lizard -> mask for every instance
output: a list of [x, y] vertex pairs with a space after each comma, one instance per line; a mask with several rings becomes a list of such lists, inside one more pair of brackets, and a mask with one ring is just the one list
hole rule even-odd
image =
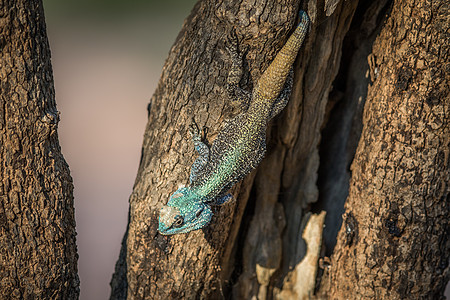
[[203, 141], [198, 127], [194, 121], [189, 128], [195, 150], [199, 153], [199, 157], [195, 160], [191, 168], [189, 187], [179, 187], [170, 197], [168, 203], [160, 209], [158, 231], [163, 235], [185, 233], [203, 228], [209, 224], [213, 214], [211, 205], [221, 205], [233, 198], [228, 192], [233, 185], [257, 167], [263, 158], [266, 151], [266, 133], [267, 123], [283, 109], [288, 102], [292, 87], [293, 77], [293, 65], [299, 50], [308, 32], [310, 21], [306, 12], [300, 11], [300, 22], [285, 44], [268, 67], [260, 77], [251, 93], [241, 88], [239, 84], [243, 73], [242, 63], [244, 54], [238, 51], [238, 42], [236, 33], [230, 35], [226, 44], [232, 62], [227, 81], [227, 93], [232, 101], [241, 103], [244, 109], [232, 119], [227, 121], [210, 148]]

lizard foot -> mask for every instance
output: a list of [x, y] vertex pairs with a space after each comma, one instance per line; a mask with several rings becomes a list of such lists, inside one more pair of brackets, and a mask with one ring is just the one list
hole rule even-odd
[[189, 132], [193, 140], [201, 140], [200, 131], [197, 124], [195, 122], [193, 118], [192, 121], [192, 122], [189, 127]]
[[233, 60], [238, 60], [240, 63], [241, 65], [243, 58], [248, 51], [249, 50], [249, 46], [248, 45], [244, 46], [239, 52], [239, 39], [235, 29], [234, 27], [228, 34], [225, 40], [225, 47], [226, 49], [229, 53]]
[[195, 142], [195, 140], [202, 141], [200, 140], [205, 140], [207, 135], [207, 129], [205, 126], [201, 131], [199, 128], [194, 119], [192, 119], [192, 122], [189, 127], [189, 132], [191, 136], [191, 137]]
[[240, 87], [240, 83], [244, 71], [243, 68], [243, 59], [248, 49], [246, 46], [244, 51], [239, 51], [238, 47], [239, 43], [239, 40], [235, 29], [232, 29], [227, 36], [225, 46], [230, 55], [231, 60], [232, 64], [228, 74], [227, 85], [226, 89], [227, 89], [228, 96], [231, 101], [231, 104], [233, 111], [245, 111], [251, 101], [251, 93], [245, 90]]

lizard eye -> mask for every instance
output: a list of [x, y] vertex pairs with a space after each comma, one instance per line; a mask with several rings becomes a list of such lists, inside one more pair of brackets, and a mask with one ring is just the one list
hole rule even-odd
[[183, 224], [184, 220], [182, 216], [181, 215], [177, 215], [175, 218], [175, 220], [173, 224], [171, 225], [176, 228], [182, 227], [180, 226]]

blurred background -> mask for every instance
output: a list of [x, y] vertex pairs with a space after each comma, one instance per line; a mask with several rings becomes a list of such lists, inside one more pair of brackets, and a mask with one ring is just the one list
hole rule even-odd
[[108, 299], [110, 292], [109, 284], [119, 252], [123, 235], [127, 224], [128, 200], [137, 172], [147, 115], [147, 105], [156, 87], [164, 61], [185, 19], [194, 5], [195, 0], [134, 0], [130, 1], [108, 0], [44, 0], [47, 29], [52, 55], [57, 107], [61, 114], [61, 121], [59, 125], [59, 138], [63, 153], [69, 165], [74, 182], [75, 209], [77, 226], [77, 241], [79, 257], [79, 274], [81, 282], [81, 300]]

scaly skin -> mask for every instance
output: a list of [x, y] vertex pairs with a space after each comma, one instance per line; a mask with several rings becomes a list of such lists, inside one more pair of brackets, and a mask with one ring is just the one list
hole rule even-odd
[[294, 32], [258, 81], [251, 95], [239, 87], [239, 82], [242, 75], [242, 54], [237, 51], [237, 39], [234, 34], [228, 42], [227, 46], [232, 59], [232, 66], [228, 79], [227, 90], [230, 97], [241, 105], [245, 110], [227, 123], [214, 142], [210, 150], [201, 140], [200, 133], [194, 122], [190, 129], [195, 148], [200, 155], [191, 168], [190, 185], [179, 189], [171, 196], [167, 204], [160, 210], [159, 226], [158, 231], [164, 235], [183, 233], [199, 229], [210, 223], [212, 212], [210, 205], [220, 205], [232, 198], [227, 192], [230, 188], [258, 165], [264, 156], [266, 149], [265, 139], [267, 123], [284, 108], [288, 101], [292, 85], [292, 66], [309, 28], [309, 19], [306, 13], [301, 10], [300, 15], [301, 21]]

